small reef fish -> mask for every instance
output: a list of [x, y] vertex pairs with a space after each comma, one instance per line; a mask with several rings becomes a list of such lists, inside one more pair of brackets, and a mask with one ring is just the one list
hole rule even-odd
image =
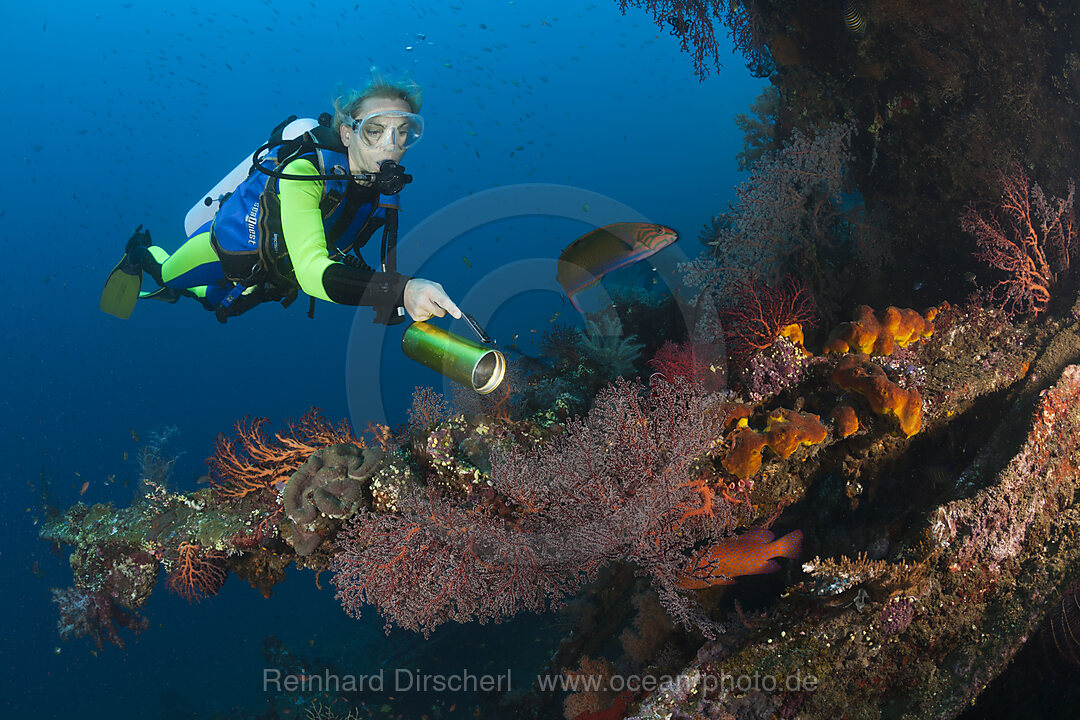
[[647, 223], [614, 223], [593, 230], [578, 238], [563, 250], [558, 261], [557, 280], [563, 288], [571, 302], [579, 312], [583, 312], [575, 298], [577, 294], [596, 284], [605, 274], [648, 257], [676, 241], [679, 237], [674, 230], [662, 225]]
[[763, 528], [755, 528], [741, 535], [730, 538], [697, 554], [676, 584], [683, 589], [702, 589], [718, 585], [730, 585], [735, 583], [734, 577], [745, 575], [764, 574], [780, 569], [771, 559], [778, 557], [797, 558], [800, 553], [802, 534], [799, 530], [793, 531], [774, 541], [772, 532]]
[[79, 495], [82, 496], [85, 494], [88, 489], [90, 484], [89, 481], [84, 481], [81, 486], [79, 490]]
[[843, 19], [845, 26], [850, 33], [857, 35], [861, 35], [865, 30], [865, 25], [857, 4], [854, 0], [848, 0], [843, 7]]

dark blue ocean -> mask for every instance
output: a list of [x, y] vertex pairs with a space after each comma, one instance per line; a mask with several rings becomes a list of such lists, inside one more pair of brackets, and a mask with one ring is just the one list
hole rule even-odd
[[[140, 303], [130, 320], [117, 320], [97, 308], [102, 285], [135, 227], [142, 223], [170, 251], [183, 242], [183, 217], [205, 192], [291, 114], [314, 117], [329, 109], [336, 86], [362, 86], [372, 68], [407, 75], [423, 86], [424, 138], [402, 161], [416, 180], [403, 191], [399, 269], [438, 282], [495, 337], [531, 351], [552, 317], [581, 322], [554, 280], [554, 258], [574, 239], [599, 223], [646, 218], [680, 231], [672, 257], [693, 257], [699, 250], [698, 231], [733, 199], [742, 134], [733, 121], [762, 89], [722, 37], [724, 68], [701, 82], [675, 39], [641, 8], [622, 14], [615, 0], [376, 3], [244, 2], [224, 3], [62, 2], [10, 5], [1, 26], [3, 157], [0, 249], [4, 262], [0, 456], [3, 460], [0, 686], [4, 718], [163, 718], [258, 717], [269, 705], [262, 685], [266, 639], [274, 635], [288, 649], [361, 671], [373, 662], [487, 669], [509, 667], [545, 652], [532, 624], [445, 627], [428, 642], [405, 630], [383, 635], [383, 621], [374, 610], [353, 621], [339, 607], [327, 577], [293, 569], [268, 600], [234, 576], [219, 595], [191, 606], [159, 585], [145, 609], [151, 626], [123, 650], [108, 644], [100, 654], [86, 638], [61, 642], [49, 589], [71, 584], [67, 547], [57, 553], [37, 536], [43, 485], [62, 509], [76, 502], [131, 504], [138, 484], [137, 451], [154, 435], [175, 427], [173, 488], [193, 491], [217, 436], [245, 416], [266, 416], [277, 426], [314, 406], [361, 429], [370, 422], [401, 423], [415, 385], [447, 390], [441, 377], [401, 355], [402, 326], [373, 325], [371, 309], [319, 304], [309, 320], [306, 295], [287, 309], [268, 303], [222, 325], [194, 302]], [[377, 717], [396, 717], [399, 698], [379, 698]], [[465, 325], [440, 321], [463, 335]]]

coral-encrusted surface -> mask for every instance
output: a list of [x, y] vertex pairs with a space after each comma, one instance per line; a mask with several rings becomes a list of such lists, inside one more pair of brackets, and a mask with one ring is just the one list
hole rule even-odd
[[[371, 602], [391, 623], [425, 630], [447, 620], [496, 619], [564, 600], [588, 579], [599, 578], [588, 598], [616, 597], [621, 587], [643, 592], [651, 584], [665, 610], [685, 626], [720, 636], [702, 645], [676, 688], [622, 699], [643, 717], [701, 716], [952, 717], [999, 672], [1073, 575], [1080, 543], [1073, 543], [1080, 427], [1080, 339], [1070, 318], [1029, 325], [1009, 323], [992, 310], [951, 307], [938, 314], [933, 335], [889, 355], [857, 359], [922, 401], [922, 425], [913, 434], [863, 396], [832, 381], [837, 365], [854, 356], [808, 356], [800, 378], [756, 406], [684, 381], [616, 382], [598, 396], [590, 413], [567, 424], [537, 419], [513, 421], [475, 414], [433, 418], [415, 426], [401, 448], [385, 446], [363, 475], [363, 498], [341, 534], [335, 521], [320, 528], [328, 541], [304, 558], [292, 552], [290, 523], [279, 493], [268, 487], [227, 499], [206, 490], [186, 495], [154, 491], [130, 509], [77, 505], [42, 530], [43, 537], [73, 546], [74, 587], [57, 595], [69, 637], [88, 634], [95, 644], [120, 638], [112, 623], [138, 631], [146, 622], [136, 614], [150, 593], [158, 563], [174, 576], [182, 564], [228, 568], [268, 594], [289, 564], [323, 571], [337, 559], [339, 593], [354, 613]], [[722, 592], [738, 592], [745, 585], [737, 570], [680, 582], [695, 555], [779, 519], [803, 539], [804, 559], [787, 568], [793, 587], [770, 609], [732, 615]], [[613, 604], [605, 628], [581, 629], [554, 655], [552, 671], [579, 665], [628, 619], [626, 608]], [[739, 436], [762, 436], [760, 467], [731, 472]], [[850, 435], [829, 418], [839, 407], [851, 408], [859, 423]], [[667, 629], [666, 647], [681, 647], [684, 661], [695, 634]], [[763, 553], [756, 564], [730, 557], [722, 567], [754, 569], [768, 559]], [[455, 580], [424, 558], [434, 550]], [[209, 594], [219, 586], [217, 575], [197, 588]]]
[[[772, 612], [752, 619], [718, 643], [707, 643], [673, 687], [652, 694], [638, 711], [641, 718], [797, 716], [801, 718], [950, 718], [959, 714], [1034, 632], [1048, 608], [1074, 576], [1080, 556], [1078, 497], [1080, 486], [1080, 365], [1061, 366], [1066, 358], [1080, 359], [1076, 326], [1066, 327], [1050, 338], [1036, 359], [1025, 353], [1017, 335], [999, 346], [989, 334], [967, 334], [974, 328], [984, 329], [992, 317], [956, 314], [951, 328], [927, 350], [933, 356], [950, 361], [954, 372], [929, 374], [925, 393], [937, 401], [930, 413], [932, 427], [956, 421], [960, 413], [977, 413], [976, 397], [998, 388], [1007, 393], [995, 423], [975, 423], [969, 442], [984, 441], [937, 508], [927, 508], [921, 530], [904, 539], [904, 550], [887, 559], [810, 560], [803, 565], [810, 578], [790, 589]], [[1007, 385], [1030, 368], [1027, 379], [1006, 390]], [[994, 430], [978, 437], [977, 428]]]

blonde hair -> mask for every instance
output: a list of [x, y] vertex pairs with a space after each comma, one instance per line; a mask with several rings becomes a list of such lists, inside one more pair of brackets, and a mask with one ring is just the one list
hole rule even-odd
[[337, 132], [343, 123], [350, 122], [362, 102], [369, 98], [377, 98], [398, 99], [406, 102], [413, 113], [419, 112], [422, 101], [422, 88], [414, 81], [407, 78], [392, 79], [372, 68], [370, 81], [362, 89], [343, 91], [339, 86], [338, 95], [333, 101], [334, 111], [333, 127]]

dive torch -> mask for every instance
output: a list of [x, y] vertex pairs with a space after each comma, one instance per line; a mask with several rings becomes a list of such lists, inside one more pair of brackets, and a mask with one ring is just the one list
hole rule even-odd
[[406, 330], [402, 339], [402, 349], [406, 356], [432, 369], [446, 377], [482, 395], [493, 392], [504, 379], [507, 365], [505, 356], [493, 347], [495, 343], [469, 314], [463, 312], [462, 317], [477, 336], [480, 344], [426, 322], [414, 322]]

